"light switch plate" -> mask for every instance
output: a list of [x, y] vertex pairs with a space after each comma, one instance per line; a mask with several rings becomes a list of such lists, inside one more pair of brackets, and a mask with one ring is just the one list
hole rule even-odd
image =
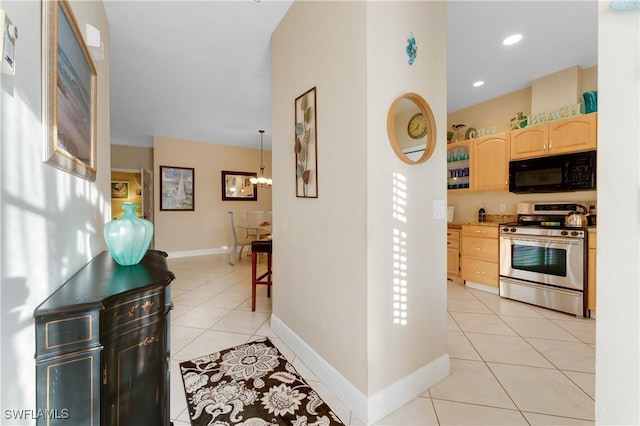
[[446, 217], [446, 204], [445, 200], [433, 200], [433, 218], [436, 219], [445, 219]]

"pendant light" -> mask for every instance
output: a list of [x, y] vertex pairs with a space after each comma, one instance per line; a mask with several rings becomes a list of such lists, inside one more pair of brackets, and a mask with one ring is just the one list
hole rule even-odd
[[263, 138], [264, 130], [259, 130], [260, 136], [260, 145], [261, 157], [260, 172], [259, 177], [254, 177], [250, 178], [250, 183], [256, 185], [260, 188], [270, 189], [272, 185], [272, 179], [264, 177], [263, 151]]

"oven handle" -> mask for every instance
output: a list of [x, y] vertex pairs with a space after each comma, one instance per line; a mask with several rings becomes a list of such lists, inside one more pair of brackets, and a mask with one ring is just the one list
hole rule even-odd
[[562, 245], [584, 245], [584, 239], [577, 238], [563, 237], [546, 237], [542, 236], [536, 237], [527, 237], [511, 235], [503, 235], [499, 238], [506, 240], [513, 241], [524, 241], [538, 243], [548, 243], [550, 242]]

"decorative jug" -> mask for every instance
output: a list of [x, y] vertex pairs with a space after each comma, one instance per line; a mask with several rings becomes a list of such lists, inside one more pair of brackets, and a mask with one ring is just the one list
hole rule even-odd
[[138, 264], [141, 261], [150, 245], [154, 230], [151, 222], [145, 219], [139, 218], [136, 214], [136, 209], [139, 203], [123, 202], [124, 215], [107, 223], [104, 227], [104, 237], [108, 250], [116, 262], [121, 265], [125, 266]]

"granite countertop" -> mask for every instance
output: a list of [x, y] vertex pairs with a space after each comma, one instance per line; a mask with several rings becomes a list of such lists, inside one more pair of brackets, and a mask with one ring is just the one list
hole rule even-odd
[[452, 222], [448, 223], [448, 226], [462, 227], [460, 226], [464, 225], [468, 225], [491, 226], [496, 226], [500, 224], [514, 222], [518, 219], [516, 215], [495, 215], [487, 214], [485, 222], [472, 221], [464, 222]]

